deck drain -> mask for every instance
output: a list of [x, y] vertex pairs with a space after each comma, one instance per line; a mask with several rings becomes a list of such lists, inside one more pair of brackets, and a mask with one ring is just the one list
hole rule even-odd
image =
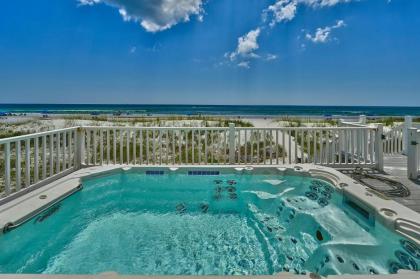
[[40, 199], [42, 200], [47, 198], [47, 195], [40, 195], [39, 198]]

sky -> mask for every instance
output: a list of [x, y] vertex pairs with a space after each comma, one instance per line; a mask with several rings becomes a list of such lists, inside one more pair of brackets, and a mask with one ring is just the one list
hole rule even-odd
[[361, 105], [420, 106], [420, 1], [415, 0], [147, 0], [15, 0], [0, 2], [0, 103], [97, 103], [140, 104], [223, 104], [256, 105]]

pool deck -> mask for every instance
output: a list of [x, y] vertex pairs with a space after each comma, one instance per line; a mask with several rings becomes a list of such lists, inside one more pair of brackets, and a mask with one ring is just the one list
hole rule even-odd
[[[372, 169], [364, 169], [369, 173], [393, 180], [401, 183], [409, 189], [410, 193], [409, 197], [392, 197], [393, 200], [405, 206], [418, 213], [420, 213], [420, 177], [415, 180], [408, 179], [407, 174], [407, 156], [399, 154], [395, 154], [393, 155], [388, 155], [384, 156], [384, 172], [380, 172], [376, 170]], [[368, 182], [377, 189], [385, 190], [389, 190], [389, 187], [385, 185], [381, 182], [376, 180], [376, 181], [372, 179]], [[348, 175], [354, 172], [356, 169], [341, 169], [340, 171], [345, 174]]]
[[417, 178], [417, 180], [412, 180], [408, 179], [407, 174], [407, 157], [403, 155], [388, 155], [384, 157], [384, 170], [386, 174], [384, 176], [389, 178], [394, 179], [402, 183], [407, 186], [410, 191], [410, 196], [403, 198], [394, 198], [394, 200], [415, 211], [420, 213], [420, 177]]

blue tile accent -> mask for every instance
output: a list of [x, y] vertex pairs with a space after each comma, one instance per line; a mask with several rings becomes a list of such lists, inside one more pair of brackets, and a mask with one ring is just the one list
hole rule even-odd
[[218, 171], [208, 171], [196, 170], [194, 171], [188, 171], [188, 175], [220, 175], [220, 172]]
[[148, 170], [150, 171], [146, 171], [146, 175], [164, 175], [164, 171], [158, 170]]

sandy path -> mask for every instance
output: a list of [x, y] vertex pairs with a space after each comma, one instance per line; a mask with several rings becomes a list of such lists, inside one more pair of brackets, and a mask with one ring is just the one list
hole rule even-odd
[[[301, 149], [299, 144], [296, 146], [295, 138], [290, 136], [286, 133], [283, 134], [280, 130], [279, 135], [279, 142], [287, 152], [286, 161], [288, 164], [290, 156], [290, 160], [292, 164], [295, 162], [296, 157], [300, 157], [301, 157]], [[255, 118], [244, 118], [243, 120], [251, 123], [255, 126], [253, 127], [262, 128], [272, 128], [281, 127], [281, 124], [277, 121], [273, 121], [273, 119]], [[276, 141], [276, 133], [274, 133], [274, 141]], [[297, 148], [297, 156], [296, 155], [295, 151]], [[284, 137], [284, 143], [283, 140], [283, 135]], [[290, 141], [290, 146], [289, 144]]]

